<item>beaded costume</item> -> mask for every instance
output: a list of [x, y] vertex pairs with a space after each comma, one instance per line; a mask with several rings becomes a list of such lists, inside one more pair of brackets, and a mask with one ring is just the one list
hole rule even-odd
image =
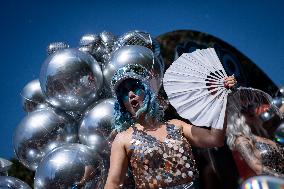
[[[130, 161], [134, 177], [136, 188], [162, 187], [169, 188], [190, 188], [194, 179], [198, 177], [198, 173], [190, 145], [183, 135], [182, 130], [174, 125], [166, 124], [167, 135], [164, 141], [161, 141], [143, 131], [133, 127], [133, 131], [130, 149]], [[175, 187], [176, 185], [180, 186]], [[187, 184], [183, 183], [187, 182]]]
[[272, 168], [275, 172], [279, 173], [284, 174], [284, 148], [280, 146], [278, 146], [278, 149], [277, 149], [271, 145], [268, 144], [263, 142], [258, 141], [254, 143], [257, 150], [258, 149], [261, 155], [261, 161], [264, 166]]

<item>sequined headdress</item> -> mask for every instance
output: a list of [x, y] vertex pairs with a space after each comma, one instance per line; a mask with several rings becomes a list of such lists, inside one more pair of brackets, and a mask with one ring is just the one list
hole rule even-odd
[[151, 77], [147, 69], [144, 67], [138, 64], [129, 64], [117, 70], [114, 75], [111, 81], [111, 89], [113, 94], [116, 95], [115, 93], [118, 87], [124, 80], [129, 79], [136, 79], [142, 81], [148, 85]]

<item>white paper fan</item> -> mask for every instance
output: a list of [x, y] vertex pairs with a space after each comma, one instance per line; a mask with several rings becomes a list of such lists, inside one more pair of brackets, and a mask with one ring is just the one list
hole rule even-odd
[[237, 88], [232, 94], [230, 89], [224, 88], [224, 80], [227, 75], [214, 49], [212, 48], [207, 48], [209, 49], [197, 50], [191, 53], [184, 53], [168, 68], [164, 76], [163, 83], [165, 91], [171, 104], [177, 111], [180, 116], [190, 121], [197, 126], [210, 126], [217, 129], [223, 129], [227, 100], [229, 105], [228, 109], [230, 113], [235, 112], [241, 113], [244, 108], [251, 107], [259, 107], [264, 104], [268, 104], [271, 111], [277, 114], [282, 119], [283, 115], [273, 103], [272, 97], [268, 94], [258, 89], [242, 87]]
[[212, 48], [207, 48], [209, 49], [197, 50], [191, 53], [184, 53], [175, 61], [172, 64], [167, 70], [164, 76], [163, 84], [169, 100], [172, 105], [177, 111], [180, 116], [191, 121], [194, 125], [211, 127], [222, 130], [224, 121], [226, 107], [227, 101], [227, 97], [230, 91], [224, 87], [224, 79], [227, 75], [214, 49]]

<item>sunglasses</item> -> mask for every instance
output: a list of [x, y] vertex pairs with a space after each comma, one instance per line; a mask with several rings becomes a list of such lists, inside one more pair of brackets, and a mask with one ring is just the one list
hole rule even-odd
[[129, 92], [132, 91], [135, 95], [140, 96], [144, 90], [144, 88], [143, 84], [139, 81], [133, 80], [129, 80], [131, 81], [125, 81], [117, 91], [117, 94], [118, 98], [122, 100], [123, 101], [127, 101], [128, 99]]

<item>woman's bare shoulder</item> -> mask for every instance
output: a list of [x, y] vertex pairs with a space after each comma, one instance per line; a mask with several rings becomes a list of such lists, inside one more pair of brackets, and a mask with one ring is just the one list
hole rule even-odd
[[169, 124], [172, 124], [180, 128], [184, 128], [182, 127], [187, 126], [191, 125], [181, 120], [177, 119], [173, 119], [166, 122]]
[[133, 132], [133, 128], [131, 127], [126, 130], [118, 133], [117, 134], [115, 138], [114, 141], [125, 144], [128, 142], [129, 142]]

